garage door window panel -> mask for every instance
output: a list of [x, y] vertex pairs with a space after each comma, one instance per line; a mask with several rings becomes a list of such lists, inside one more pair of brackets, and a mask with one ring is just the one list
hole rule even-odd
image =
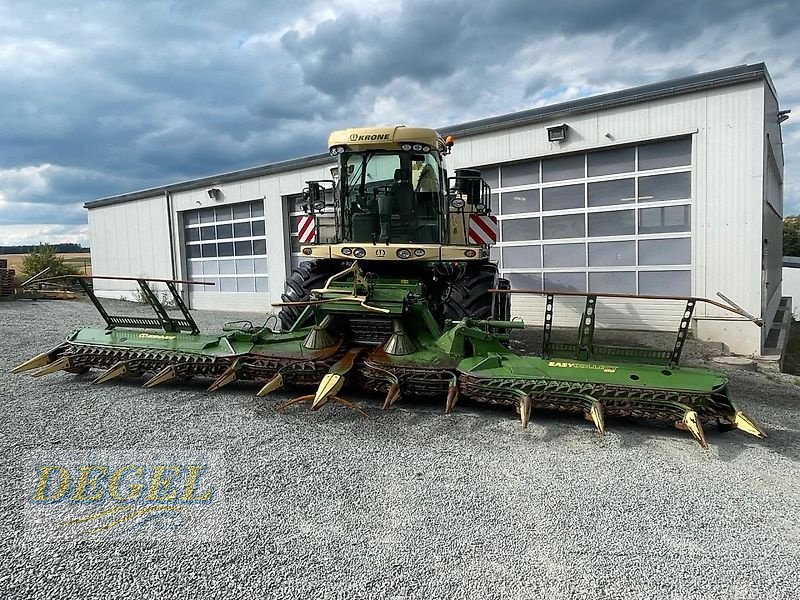
[[501, 169], [501, 178], [502, 188], [535, 184], [539, 182], [539, 160], [535, 161], [529, 161], [522, 163], [503, 165]]
[[249, 203], [239, 203], [232, 206], [233, 210], [233, 217], [235, 220], [240, 219], [249, 219], [251, 215], [250, 212], [250, 207]]
[[585, 154], [575, 155], [542, 160], [542, 182], [551, 182], [585, 178]]
[[585, 190], [583, 184], [543, 188], [542, 193], [542, 211], [564, 210], [584, 208], [585, 204]]
[[233, 238], [233, 226], [230, 224], [226, 224], [222, 225], [216, 225], [216, 233], [217, 239], [229, 239]]
[[229, 257], [234, 255], [234, 246], [233, 242], [222, 242], [217, 245], [218, 256], [223, 257]]
[[238, 241], [234, 243], [235, 256], [249, 256], [253, 254], [252, 241]]
[[562, 239], [581, 237], [585, 237], [585, 226], [584, 221], [585, 217], [584, 213], [575, 214], [543, 217], [542, 223], [543, 235], [544, 239]]
[[528, 245], [526, 246], [507, 246], [502, 249], [503, 264], [504, 268], [512, 269], [523, 268], [521, 269], [541, 268], [542, 264], [541, 251], [541, 246], [537, 245]]
[[634, 241], [622, 241], [620, 242], [590, 242], [588, 250], [589, 266], [594, 267], [633, 266], [636, 264], [636, 249]]
[[539, 217], [535, 218], [506, 219], [501, 222], [502, 238], [504, 242], [513, 241], [526, 241], [539, 239]]
[[218, 261], [214, 260], [208, 260], [202, 262], [202, 271], [204, 275], [219, 275], [219, 268]]
[[255, 278], [251, 277], [237, 277], [236, 279], [238, 292], [255, 292]]
[[508, 273], [505, 277], [509, 280], [512, 289], [525, 289], [542, 291], [542, 275], [539, 273]]
[[686, 205], [668, 206], [656, 208], [639, 209], [639, 234], [645, 234], [669, 233], [678, 232], [689, 232], [691, 223], [690, 210], [690, 206]]
[[215, 220], [219, 222], [222, 221], [228, 221], [232, 220], [232, 209], [230, 205], [225, 206], [215, 207]]
[[586, 292], [586, 272], [567, 272], [565, 273], [544, 273], [544, 286], [545, 290], [552, 291]]
[[252, 259], [236, 259], [236, 274], [254, 274], [254, 265]]
[[642, 294], [687, 296], [691, 294], [691, 275], [690, 271], [639, 271], [639, 293]]
[[633, 178], [623, 179], [596, 182], [588, 184], [588, 207], [594, 207], [635, 203], [635, 181]]
[[679, 173], [673, 173], [643, 177], [639, 177], [639, 202], [645, 202], [680, 200], [689, 199], [691, 196], [691, 173], [687, 172], [681, 172]]
[[646, 170], [687, 166], [691, 165], [691, 140], [687, 138], [680, 139], [641, 145], [638, 148], [638, 169], [642, 171]]
[[209, 224], [215, 222], [215, 212], [214, 208], [209, 208], [205, 209], [199, 209], [199, 220], [201, 224]]
[[233, 228], [234, 236], [235, 238], [250, 237], [252, 236], [251, 226], [250, 222], [243, 222], [241, 223], [234, 223]]
[[265, 221], [261, 220], [255, 220], [257, 221], [252, 221], [251, 226], [252, 232], [252, 236], [256, 237], [257, 236], [265, 236]]
[[588, 176], [591, 177], [633, 172], [635, 168], [635, 147], [630, 147], [597, 152], [592, 152], [587, 155], [587, 160]]
[[636, 294], [636, 273], [632, 271], [626, 271], [618, 272], [611, 271], [607, 272], [589, 272], [589, 291], [599, 293], [613, 293]]
[[525, 213], [532, 212], [539, 212], [540, 208], [539, 189], [512, 192], [507, 192], [502, 194], [501, 198], [503, 214]]
[[544, 268], [571, 267], [586, 267], [586, 247], [584, 243], [578, 244], [548, 244], [543, 246], [543, 262]]
[[644, 265], [687, 265], [691, 264], [691, 242], [690, 238], [678, 238], [674, 239], [644, 240], [638, 242], [639, 246], [639, 264]]
[[629, 235], [635, 234], [635, 221], [634, 210], [626, 210], [624, 211], [611, 211], [591, 213], [588, 216], [589, 237], [599, 237]]

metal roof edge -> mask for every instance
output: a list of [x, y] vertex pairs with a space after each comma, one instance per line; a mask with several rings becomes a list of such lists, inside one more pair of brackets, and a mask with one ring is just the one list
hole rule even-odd
[[560, 103], [440, 128], [441, 133], [447, 135], [472, 135], [559, 118], [564, 116], [612, 108], [647, 101], [746, 82], [764, 78], [771, 84], [764, 62], [751, 65], [742, 65], [635, 87], [623, 90]]
[[84, 208], [90, 209], [153, 197], [170, 192], [184, 191], [207, 185], [221, 184], [231, 181], [255, 177], [304, 168], [322, 165], [332, 160], [329, 154], [325, 153], [298, 158], [224, 173], [155, 187], [103, 198], [84, 203]]

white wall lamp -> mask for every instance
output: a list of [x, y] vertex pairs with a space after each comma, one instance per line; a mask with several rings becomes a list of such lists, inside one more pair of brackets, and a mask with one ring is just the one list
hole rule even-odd
[[569, 128], [567, 124], [562, 124], [554, 126], [547, 127], [548, 142], [561, 142], [567, 140], [567, 133]]

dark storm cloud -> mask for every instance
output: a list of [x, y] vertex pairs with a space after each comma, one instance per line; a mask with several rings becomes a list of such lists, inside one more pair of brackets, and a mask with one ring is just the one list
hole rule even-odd
[[615, 36], [617, 47], [647, 46], [667, 51], [697, 37], [711, 24], [746, 18], [749, 12], [768, 10], [771, 5], [782, 6], [784, 2], [764, 3], [746, 0], [648, 2], [612, 0], [576, 0], [561, 3], [506, 0], [479, 3], [462, 1], [433, 3], [428, 0], [406, 0], [399, 14], [386, 18], [377, 11], [348, 12], [318, 24], [312, 32], [302, 36], [298, 31], [288, 31], [280, 41], [303, 68], [305, 83], [333, 96], [344, 97], [362, 86], [381, 86], [397, 78], [408, 77], [424, 84], [449, 76], [460, 70], [479, 70], [489, 65], [513, 60], [514, 52], [532, 42], [555, 35], [570, 37], [601, 33]]
[[[138, 160], [136, 143], [146, 140], [151, 133], [167, 130], [177, 122], [194, 123], [218, 133], [238, 134], [255, 128], [257, 120], [242, 107], [269, 81], [268, 70], [258, 60], [271, 58], [243, 51], [240, 46], [242, 36], [267, 26], [273, 19], [281, 19], [286, 3], [273, 3], [268, 10], [252, 11], [248, 3], [234, 2], [212, 11], [189, 2], [156, 2], [131, 4], [119, 2], [93, 5], [93, 9], [61, 10], [56, 2], [49, 9], [38, 4], [27, 9], [19, 3], [17, 9], [31, 18], [30, 31], [14, 31], [18, 54], [32, 64], [8, 71], [0, 97], [3, 102], [1, 141], [13, 144], [15, 153], [0, 153], [0, 168], [30, 163], [33, 155], [41, 161], [64, 164], [64, 157], [83, 164], [91, 157], [114, 167]], [[197, 144], [207, 143], [200, 137]]]
[[[350, 0], [313, 0], [309, 2], [235, 0], [219, 3], [173, 0], [86, 2], [71, 6], [55, 0], [34, 3], [8, 0], [0, 5], [0, 73], [0, 224], [27, 222], [67, 207], [69, 223], [83, 213], [73, 207], [94, 198], [324, 151], [328, 131], [341, 126], [410, 119], [433, 125], [450, 124], [564, 99], [772, 57], [781, 57], [797, 46], [798, 13], [789, 2], [720, 1], [625, 2], [618, 0], [551, 2], [512, 0], [484, 2], [418, 0], [360, 3]], [[719, 53], [714, 45], [701, 56], [687, 55], [683, 49], [715, 27], [723, 42], [762, 22], [771, 36], [744, 40], [735, 52]], [[800, 64], [773, 72], [783, 103], [800, 102], [800, 94], [793, 76]], [[642, 53], [659, 57], [655, 63], [642, 64]], [[15, 217], [9, 206], [24, 206]]]

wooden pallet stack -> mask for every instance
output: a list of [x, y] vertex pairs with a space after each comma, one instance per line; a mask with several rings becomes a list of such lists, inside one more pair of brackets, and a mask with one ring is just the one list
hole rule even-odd
[[0, 297], [10, 296], [14, 293], [15, 279], [15, 269], [8, 269], [8, 263], [7, 259], [0, 259]]

